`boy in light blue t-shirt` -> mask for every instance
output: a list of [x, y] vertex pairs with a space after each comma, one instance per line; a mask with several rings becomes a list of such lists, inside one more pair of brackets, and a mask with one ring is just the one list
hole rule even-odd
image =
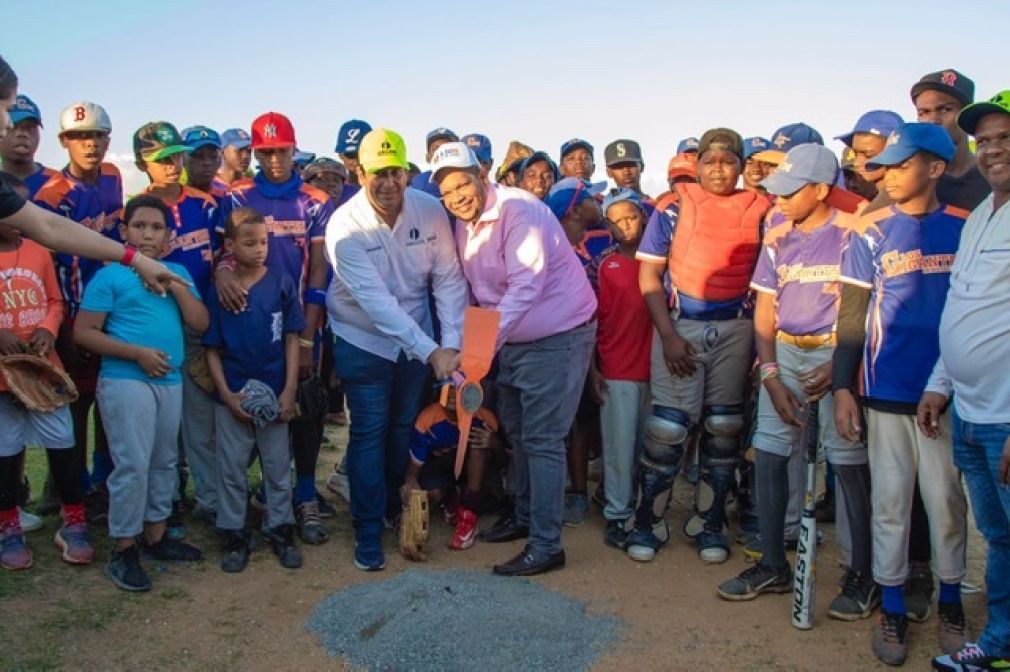
[[[141, 564], [136, 539], [139, 535], [145, 551], [160, 561], [195, 561], [203, 558], [196, 547], [169, 538], [165, 532], [177, 483], [178, 437], [181, 414], [182, 391], [180, 367], [184, 360], [183, 325], [202, 333], [208, 326], [208, 314], [195, 288], [174, 283], [165, 297], [149, 291], [129, 265], [108, 265], [98, 271], [87, 287], [73, 331], [76, 344], [102, 356], [97, 393], [115, 467], [107, 480], [110, 494], [109, 533], [115, 545], [105, 574], [120, 588], [131, 591], [149, 591], [151, 583]], [[121, 235], [127, 246], [135, 248], [135, 253], [158, 259], [166, 250], [170, 212], [162, 200], [148, 195], [130, 200], [125, 209]], [[169, 269], [190, 282], [186, 268], [168, 262]], [[126, 264], [132, 259], [128, 252]]]

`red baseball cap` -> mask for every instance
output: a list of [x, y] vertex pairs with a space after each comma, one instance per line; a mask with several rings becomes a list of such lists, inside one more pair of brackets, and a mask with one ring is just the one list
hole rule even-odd
[[674, 156], [670, 161], [668, 165], [668, 179], [672, 179], [676, 177], [683, 176], [691, 177], [693, 179], [697, 179], [697, 154], [693, 152], [684, 152]]
[[295, 132], [291, 122], [285, 115], [275, 112], [268, 112], [259, 116], [253, 121], [251, 131], [252, 141], [251, 145], [252, 149], [276, 149], [296, 146]]

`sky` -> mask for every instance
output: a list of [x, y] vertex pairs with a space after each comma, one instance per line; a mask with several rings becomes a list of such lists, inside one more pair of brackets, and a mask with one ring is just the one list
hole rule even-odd
[[680, 139], [719, 125], [766, 137], [785, 124], [802, 120], [818, 129], [837, 153], [842, 146], [829, 138], [849, 131], [860, 114], [871, 109], [890, 109], [913, 121], [909, 87], [926, 73], [953, 67], [975, 80], [978, 100], [1010, 87], [1003, 30], [1010, 19], [1010, 4], [1006, 0], [846, 2], [724, 0], [720, 2], [515, 0], [506, 3], [343, 1], [269, 2], [265, 0], [161, 3], [111, 0], [90, 3], [38, 0], [5, 12], [2, 54], [20, 76], [20, 90], [41, 106], [45, 127], [37, 160], [61, 168], [67, 159], [57, 140], [59, 110], [81, 99], [99, 103], [109, 112], [114, 130], [108, 159], [122, 169], [129, 194], [147, 182], [132, 166], [131, 134], [146, 121], [169, 120], [180, 129], [198, 123], [219, 129], [249, 126], [257, 115], [272, 109], [292, 118], [301, 149], [332, 156], [339, 124], [354, 117], [396, 130], [405, 138], [411, 160], [424, 168], [424, 134], [444, 125], [459, 133], [480, 132], [490, 136], [498, 160], [514, 138], [557, 157], [561, 143], [572, 137], [586, 138], [596, 147], [596, 179], [605, 179], [603, 147], [618, 137], [640, 142], [645, 160], [644, 190], [655, 194], [665, 189], [665, 167]]

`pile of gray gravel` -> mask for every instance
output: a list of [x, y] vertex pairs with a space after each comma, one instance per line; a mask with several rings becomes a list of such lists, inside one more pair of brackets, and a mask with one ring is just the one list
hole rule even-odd
[[410, 569], [389, 580], [367, 582], [341, 590], [322, 601], [307, 622], [306, 629], [318, 635], [329, 655], [346, 657], [354, 667], [370, 670], [480, 670], [488, 671], [526, 669], [561, 671], [587, 669], [617, 637], [623, 624], [615, 617], [589, 615], [581, 602], [524, 579], [504, 578], [473, 571], [429, 571]]

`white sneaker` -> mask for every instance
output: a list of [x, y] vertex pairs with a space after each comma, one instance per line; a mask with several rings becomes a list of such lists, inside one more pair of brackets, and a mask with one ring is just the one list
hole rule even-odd
[[43, 527], [43, 520], [39, 517], [31, 513], [25, 511], [19, 508], [20, 524], [23, 532], [30, 532], [38, 530]]

